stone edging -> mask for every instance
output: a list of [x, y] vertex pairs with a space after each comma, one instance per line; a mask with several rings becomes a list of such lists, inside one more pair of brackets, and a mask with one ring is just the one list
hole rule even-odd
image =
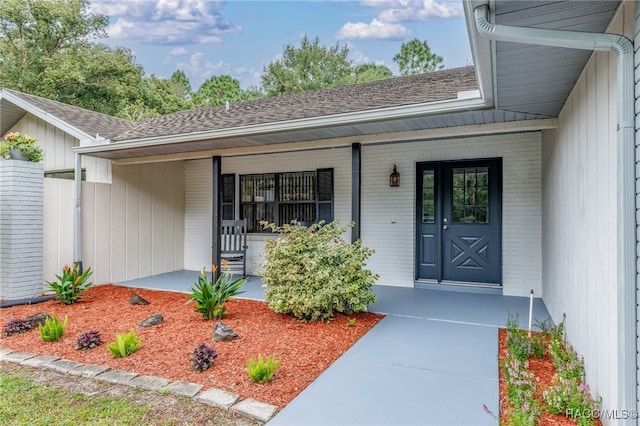
[[106, 366], [81, 364], [74, 361], [62, 359], [54, 356], [39, 355], [31, 353], [17, 352], [10, 349], [0, 347], [0, 361], [13, 362], [28, 366], [40, 368], [48, 368], [66, 374], [86, 377], [111, 383], [125, 385], [149, 390], [170, 392], [176, 395], [188, 397], [202, 403], [226, 410], [230, 410], [258, 421], [265, 423], [273, 417], [277, 411], [277, 407], [250, 398], [241, 400], [239, 395], [215, 388], [211, 388], [201, 392], [203, 385], [178, 381], [172, 382], [163, 378], [141, 375], [131, 372], [120, 370], [113, 370]]

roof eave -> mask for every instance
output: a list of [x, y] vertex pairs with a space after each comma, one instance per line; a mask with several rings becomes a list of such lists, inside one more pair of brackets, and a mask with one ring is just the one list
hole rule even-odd
[[473, 61], [479, 88], [481, 95], [484, 99], [487, 107], [495, 107], [494, 84], [494, 56], [490, 40], [480, 35], [476, 28], [473, 10], [478, 6], [490, 3], [486, 0], [464, 0], [463, 5], [467, 29]]
[[9, 92], [4, 89], [0, 89], [0, 99], [5, 99], [17, 106], [28, 113], [30, 113], [79, 140], [82, 142], [87, 142], [94, 143], [99, 142], [97, 138], [77, 128], [49, 113], [41, 109], [36, 107], [32, 104]]
[[178, 143], [220, 139], [244, 136], [251, 136], [272, 133], [278, 133], [297, 130], [314, 129], [333, 126], [356, 124], [361, 124], [373, 121], [388, 120], [478, 109], [487, 107], [485, 101], [480, 97], [440, 101], [375, 109], [371, 110], [275, 122], [243, 126], [207, 131], [127, 140], [90, 146], [78, 147], [74, 148], [75, 152], [89, 155], [104, 152], [159, 146]]

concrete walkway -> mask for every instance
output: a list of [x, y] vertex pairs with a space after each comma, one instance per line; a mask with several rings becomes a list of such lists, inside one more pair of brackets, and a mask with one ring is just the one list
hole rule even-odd
[[[374, 286], [378, 300], [369, 310], [386, 314], [385, 318], [359, 341], [268, 423], [269, 426], [303, 425], [495, 425], [498, 421], [482, 409], [484, 404], [494, 413], [498, 413], [497, 329], [505, 324], [509, 313], [518, 314], [523, 327], [528, 317], [529, 299], [484, 294], [378, 286]], [[169, 274], [124, 283], [129, 286], [188, 291], [198, 274], [182, 272], [185, 282], [181, 283], [179, 275]], [[245, 296], [258, 299], [264, 298], [259, 278], [253, 277], [247, 285]], [[540, 298], [534, 301], [534, 319], [545, 320], [550, 316]]]

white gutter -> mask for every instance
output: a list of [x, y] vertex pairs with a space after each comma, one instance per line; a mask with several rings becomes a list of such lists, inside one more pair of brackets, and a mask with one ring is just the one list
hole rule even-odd
[[0, 98], [5, 99], [27, 112], [32, 114], [80, 140], [98, 141], [95, 138], [62, 120], [49, 113], [34, 106], [30, 103], [13, 94], [2, 89], [0, 94]]
[[[609, 51], [617, 53], [617, 185], [619, 193], [617, 216], [617, 276], [618, 398], [618, 410], [635, 410], [637, 406], [636, 325], [636, 263], [635, 194], [634, 63], [633, 44], [625, 37], [621, 35], [519, 27], [491, 24], [487, 19], [489, 7], [485, 4], [474, 8], [475, 21], [479, 32], [492, 40], [589, 50]], [[629, 419], [619, 423], [627, 425], [635, 424], [635, 420]]]
[[128, 140], [74, 148], [76, 153], [87, 154], [159, 146], [184, 142], [191, 142], [235, 137], [239, 136], [256, 135], [307, 129], [314, 129], [336, 125], [349, 124], [358, 124], [378, 120], [390, 120], [400, 118], [407, 118], [432, 113], [446, 113], [471, 110], [486, 106], [485, 102], [481, 97], [469, 98], [407, 105], [370, 110], [291, 120], [206, 131]]

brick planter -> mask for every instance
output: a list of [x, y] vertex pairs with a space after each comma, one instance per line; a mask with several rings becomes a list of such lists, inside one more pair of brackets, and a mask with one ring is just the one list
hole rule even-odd
[[43, 260], [43, 164], [14, 160], [0, 160], [0, 300], [12, 300], [37, 296], [43, 292], [42, 264]]

